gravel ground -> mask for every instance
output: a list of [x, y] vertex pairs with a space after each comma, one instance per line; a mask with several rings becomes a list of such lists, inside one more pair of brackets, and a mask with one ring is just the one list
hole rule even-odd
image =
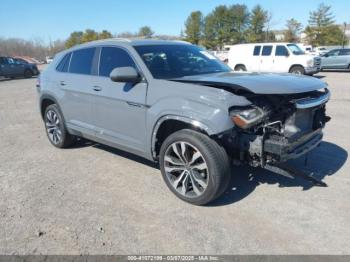
[[[50, 145], [46, 137], [43, 124], [39, 115], [34, 79], [0, 80], [0, 254], [317, 254], [350, 254], [350, 190], [349, 165], [346, 161], [350, 147], [350, 116], [350, 72], [322, 72], [317, 75], [328, 82], [333, 95], [328, 107], [329, 114], [332, 118], [325, 131], [325, 139], [321, 146], [311, 153], [306, 169], [312, 170], [330, 186], [326, 188], [313, 187], [306, 181], [285, 178], [266, 171], [240, 167], [233, 170], [233, 183], [224, 196], [209, 206], [203, 207], [193, 206], [179, 200], [167, 189], [156, 166], [142, 159], [115, 149], [92, 143], [82, 142], [72, 149], [59, 150]], [[303, 160], [294, 162], [303, 169]]]

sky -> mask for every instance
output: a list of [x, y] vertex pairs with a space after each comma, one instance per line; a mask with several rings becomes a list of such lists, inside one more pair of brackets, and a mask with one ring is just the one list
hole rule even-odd
[[113, 34], [127, 31], [136, 33], [141, 26], [148, 25], [158, 34], [179, 35], [184, 26], [185, 20], [192, 11], [201, 10], [205, 16], [217, 6], [223, 4], [229, 5], [234, 4], [246, 4], [250, 9], [257, 4], [261, 5], [272, 13], [271, 29], [283, 29], [287, 19], [294, 18], [306, 26], [310, 11], [315, 10], [321, 2], [331, 6], [337, 23], [350, 23], [350, 0], [337, 0], [329, 1], [307, 0], [266, 0], [262, 1], [250, 0], [241, 1], [225, 0], [116, 0], [43, 0], [0, 0], [0, 37], [14, 37], [28, 39], [40, 39], [46, 42], [58, 39], [66, 39], [71, 32], [89, 28], [97, 31], [108, 30]]

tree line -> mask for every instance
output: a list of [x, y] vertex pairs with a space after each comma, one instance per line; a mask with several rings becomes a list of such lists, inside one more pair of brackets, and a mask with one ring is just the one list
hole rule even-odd
[[[264, 9], [261, 5], [257, 5], [250, 10], [243, 4], [228, 5], [220, 5], [216, 7], [208, 14], [204, 16], [201, 11], [195, 11], [190, 14], [185, 22], [184, 39], [192, 43], [202, 45], [210, 49], [220, 49], [225, 45], [242, 43], [267, 42], [272, 42], [276, 41], [275, 33], [271, 30], [272, 17], [272, 13]], [[344, 38], [344, 35], [341, 29], [335, 23], [334, 16], [331, 10], [331, 7], [321, 3], [316, 10], [309, 13], [308, 25], [304, 29], [306, 36], [306, 41], [313, 46], [328, 45], [341, 45]], [[291, 42], [296, 42], [300, 41], [300, 35], [303, 30], [302, 24], [294, 18], [287, 20], [282, 41]]]
[[[87, 29], [84, 31], [76, 31], [71, 33], [68, 39], [52, 41], [45, 45], [41, 39], [30, 40], [26, 40], [15, 38], [0, 38], [0, 55], [12, 55], [29, 56], [44, 60], [46, 56], [52, 56], [58, 52], [67, 48], [86, 42], [114, 37], [127, 38], [133, 38], [137, 37], [150, 38], [154, 37], [162, 39], [182, 39], [190, 42], [194, 44], [201, 45], [209, 49], [220, 49], [225, 45], [252, 42], [272, 42], [276, 41], [275, 35], [271, 28], [273, 15], [259, 4], [249, 10], [245, 4], [235, 4], [233, 5], [220, 5], [214, 8], [210, 13], [205, 16], [201, 11], [194, 11], [189, 15], [184, 24], [184, 30], [180, 36], [156, 35], [154, 31], [148, 26], [143, 26], [135, 33], [127, 31], [113, 35], [110, 31], [104, 30], [98, 32], [92, 29]], [[300, 34], [304, 31], [306, 42], [314, 46], [335, 45], [341, 45], [345, 38], [343, 32], [335, 22], [333, 13], [330, 6], [324, 4], [320, 4], [317, 9], [309, 13], [309, 17], [308, 24], [304, 27], [300, 22], [293, 18], [287, 20], [282, 41], [289, 42], [296, 42], [300, 41]]]

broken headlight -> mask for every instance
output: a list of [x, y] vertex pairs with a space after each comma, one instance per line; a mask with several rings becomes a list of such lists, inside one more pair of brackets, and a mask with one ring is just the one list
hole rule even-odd
[[258, 107], [252, 106], [248, 107], [244, 107], [246, 108], [242, 109], [235, 108], [230, 111], [230, 115], [231, 119], [235, 125], [243, 129], [246, 129], [251, 127], [261, 122], [264, 118], [265, 114], [263, 110]]

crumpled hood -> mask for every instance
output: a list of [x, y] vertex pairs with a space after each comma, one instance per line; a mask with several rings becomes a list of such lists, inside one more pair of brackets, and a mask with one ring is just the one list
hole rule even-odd
[[327, 87], [326, 83], [316, 78], [307, 76], [301, 76], [289, 74], [249, 73], [244, 73], [227, 72], [223, 73], [216, 73], [212, 74], [188, 76], [180, 78], [172, 79], [171, 80], [180, 82], [191, 83], [228, 89], [234, 91], [246, 91], [258, 94], [291, 94], [307, 92], [321, 89]]

